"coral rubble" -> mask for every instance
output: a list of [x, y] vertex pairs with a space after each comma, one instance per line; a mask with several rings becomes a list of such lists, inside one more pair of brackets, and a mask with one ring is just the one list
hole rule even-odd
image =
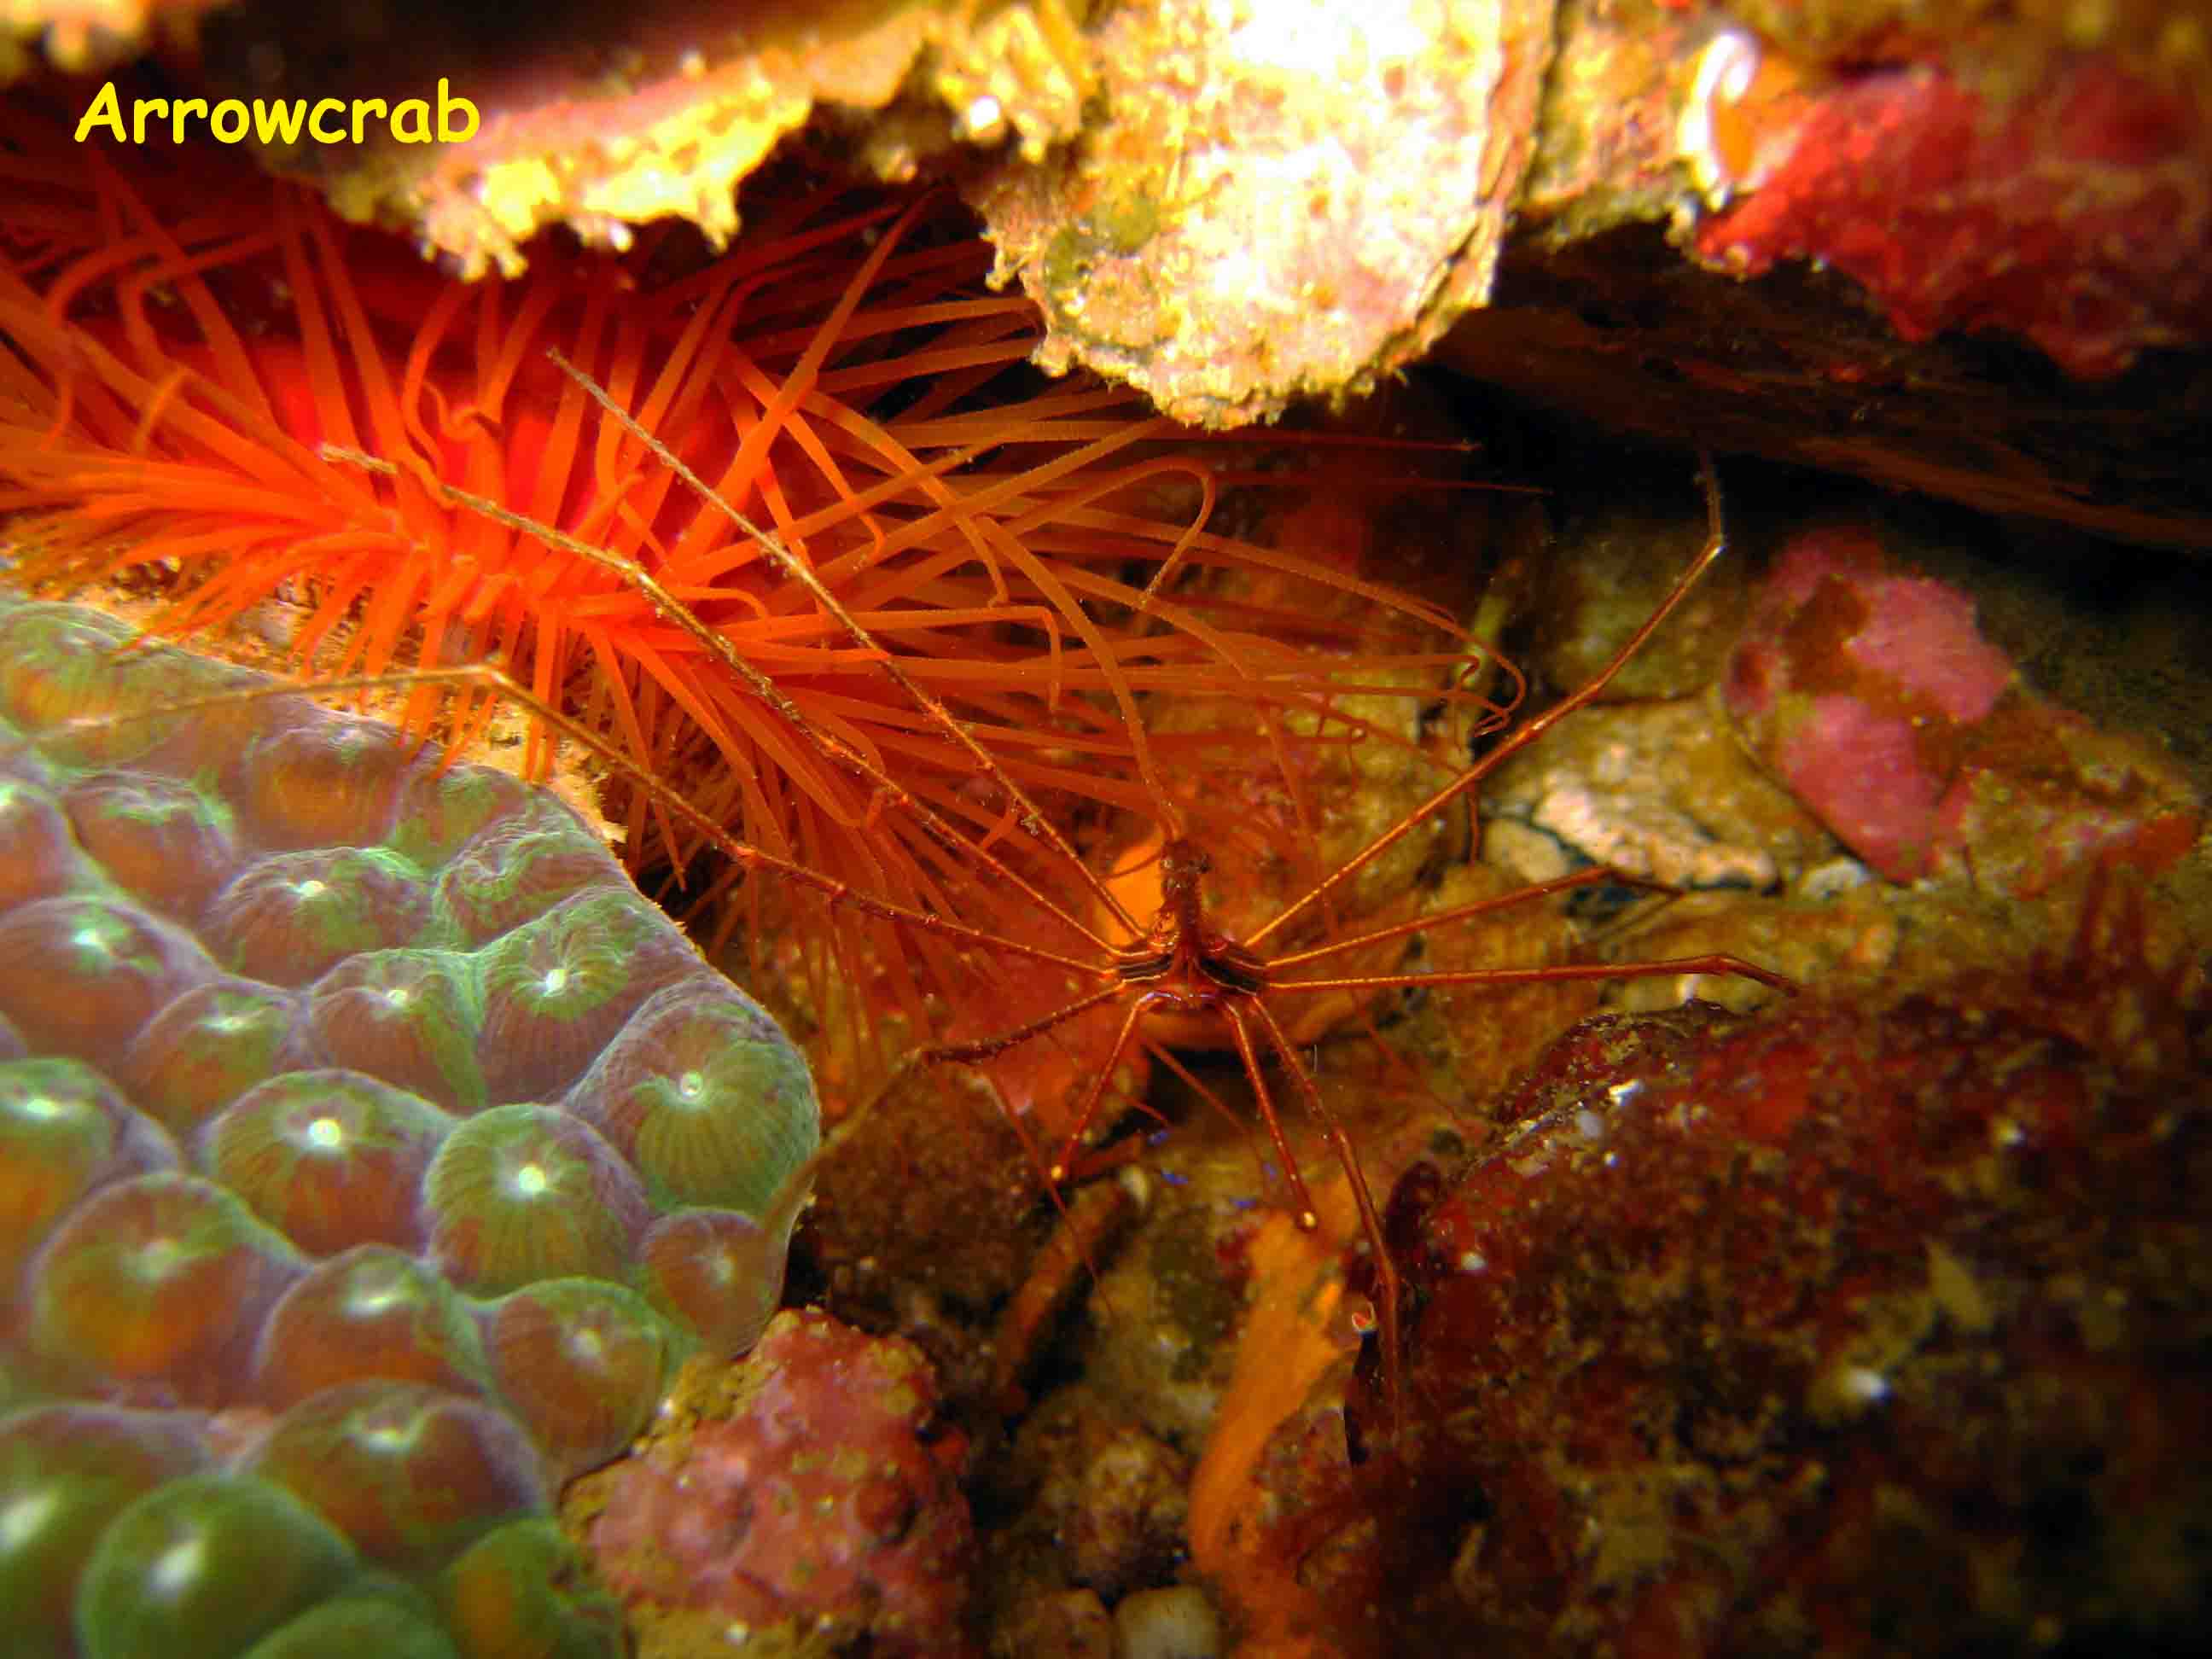
[[1752, 276], [1787, 258], [1818, 260], [1862, 282], [1905, 339], [1922, 340], [1943, 329], [2006, 330], [2032, 340], [2073, 375], [2114, 375], [2154, 346], [2201, 345], [2212, 333], [2212, 284], [2205, 258], [2212, 223], [2212, 124], [2198, 97], [2093, 57], [2056, 64], [2037, 85], [2002, 97], [1935, 64], [1893, 67], [1853, 77], [1823, 94], [1798, 118], [1782, 162], [1753, 194], [1698, 227], [1694, 246], [1700, 259]]
[[1298, 1479], [1289, 1444], [1273, 1448], [1279, 1496], [1249, 1512], [1246, 1571], [1222, 1585], [1254, 1620], [1270, 1615], [1294, 1574], [1309, 1626], [1346, 1653], [1459, 1654], [1473, 1641], [1589, 1654], [1642, 1645], [1677, 1652], [2040, 1650], [2179, 1644], [2203, 1615], [2211, 1475], [2192, 1430], [2209, 1403], [2198, 1365], [2209, 1309], [2198, 1257], [2208, 1178], [2208, 1034], [2201, 977], [2186, 959], [2145, 961], [2140, 914], [2100, 889], [2070, 951], [2023, 972], [1986, 973], [1899, 1006], [1812, 999], [1745, 1019], [1710, 1007], [1589, 1021], [1562, 1040], [1501, 1107], [1514, 1127], [1447, 1175], [1425, 1166], [1401, 1188], [1393, 1214], [1416, 1285], [1408, 1438], [1378, 1463], [1284, 1507]]

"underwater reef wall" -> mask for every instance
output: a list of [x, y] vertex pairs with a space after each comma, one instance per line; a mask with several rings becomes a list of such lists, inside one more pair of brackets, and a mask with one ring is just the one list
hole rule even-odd
[[[1439, 353], [1462, 372], [1615, 428], [1707, 441], [2154, 544], [2203, 542], [2212, 508], [2185, 457], [2212, 337], [2212, 46], [2191, 0], [1900, 5], [1894, 0], [1527, 0], [1479, 8], [1300, 0], [774, 4], [586, 3], [493, 13], [427, 0], [312, 15], [274, 4], [33, 4], [9, 13], [0, 79], [45, 64], [104, 73], [142, 48], [159, 60], [161, 84], [240, 99], [425, 99], [447, 82], [472, 112], [453, 142], [250, 140], [265, 165], [315, 185], [349, 217], [392, 225], [469, 274], [520, 269], [546, 227], [618, 249], [652, 221], [689, 219], [719, 246], [738, 228], [732, 186], [780, 155], [897, 184], [940, 179], [975, 206], [1000, 264], [1045, 313], [1041, 362], [1124, 380], [1179, 417], [1224, 428], [1274, 417], [1299, 398], [1352, 396]], [[94, 83], [62, 83], [81, 109]]]

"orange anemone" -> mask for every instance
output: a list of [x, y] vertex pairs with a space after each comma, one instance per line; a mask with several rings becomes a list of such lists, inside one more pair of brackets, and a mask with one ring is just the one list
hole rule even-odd
[[[165, 630], [205, 633], [280, 597], [299, 607], [290, 648], [319, 675], [492, 660], [684, 790], [752, 844], [893, 903], [990, 923], [1005, 867], [1067, 891], [1068, 842], [1039, 828], [1030, 798], [1170, 815], [1138, 708], [1145, 695], [1198, 690], [1267, 708], [1310, 708], [1323, 675], [1388, 661], [1379, 628], [1316, 659], [1308, 623], [1168, 583], [1172, 568], [1242, 567], [1373, 601], [1401, 657], [1445, 620], [1421, 604], [1316, 560], [1207, 533], [1212, 473], [1163, 445], [1177, 429], [1134, 410], [1135, 394], [1078, 382], [1000, 395], [1035, 343], [1029, 303], [980, 290], [988, 251], [945, 234], [933, 211], [820, 191], [756, 213], [739, 248], [709, 263], [676, 233], [613, 258], [542, 246], [524, 278], [455, 284], [385, 237], [340, 222], [313, 198], [203, 151], [103, 152], [11, 113], [0, 126], [0, 496], [23, 580], [81, 584], [137, 565], [170, 572]], [[951, 947], [910, 933], [877, 957], [903, 1006], [957, 974]], [[1251, 722], [1176, 736], [1178, 764], [1251, 740]], [[672, 458], [714, 489], [719, 506], [677, 478]], [[418, 727], [438, 713], [426, 691], [409, 711]]]

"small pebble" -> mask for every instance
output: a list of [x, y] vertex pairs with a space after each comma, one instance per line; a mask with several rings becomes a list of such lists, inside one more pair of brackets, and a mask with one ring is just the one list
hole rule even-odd
[[1119, 1659], [1213, 1659], [1224, 1650], [1219, 1618], [1204, 1592], [1194, 1585], [1134, 1592], [1118, 1603], [1114, 1614]]

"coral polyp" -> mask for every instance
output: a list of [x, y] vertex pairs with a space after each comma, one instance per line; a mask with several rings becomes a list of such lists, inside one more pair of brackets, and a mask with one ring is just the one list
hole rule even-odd
[[276, 732], [254, 744], [246, 758], [240, 808], [242, 817], [264, 845], [301, 848], [339, 845], [374, 845], [386, 839], [403, 787], [417, 758], [417, 747], [389, 726], [361, 719], [331, 719]]
[[156, 1652], [184, 1659], [230, 1659], [340, 1587], [354, 1571], [356, 1559], [344, 1538], [327, 1520], [281, 1487], [259, 1480], [222, 1474], [196, 1474], [164, 1485], [137, 1499], [112, 1521], [91, 1553], [78, 1592], [76, 1636], [83, 1659], [132, 1659]]
[[40, 1406], [0, 1416], [0, 1607], [8, 1609], [9, 1651], [26, 1659], [62, 1659], [71, 1651], [72, 1607], [83, 1565], [119, 1510], [141, 1496], [177, 1478], [201, 1470], [208, 1460], [191, 1429], [180, 1417], [81, 1404]]
[[[426, 871], [448, 872], [465, 856], [481, 856], [485, 831], [495, 825], [541, 811], [544, 823], [579, 830], [574, 817], [509, 774], [480, 766], [447, 768], [419, 767], [410, 778], [389, 843], [392, 848]], [[478, 942], [500, 930], [471, 935]], [[598, 868], [604, 872], [604, 856]]]
[[433, 1255], [455, 1282], [483, 1294], [494, 1295], [545, 1279], [575, 1276], [619, 1277], [649, 1216], [643, 1185], [602, 1138], [577, 1120], [553, 1108], [519, 1103], [489, 1109], [469, 1120], [445, 1140], [423, 1181]]
[[453, 1562], [438, 1580], [437, 1595], [444, 1616], [465, 1656], [514, 1655], [542, 1659], [598, 1659], [622, 1651], [622, 1617], [618, 1606], [585, 1577], [579, 1553], [550, 1518], [512, 1522], [482, 1538]]
[[319, 1604], [253, 1645], [241, 1659], [327, 1659], [327, 1655], [374, 1654], [380, 1659], [455, 1659], [456, 1651], [426, 1598], [406, 1593], [395, 1585], [380, 1583], [361, 1593], [343, 1595]]
[[109, 1182], [78, 1206], [53, 1231], [29, 1272], [34, 1282], [30, 1344], [37, 1357], [70, 1376], [129, 1395], [156, 1388], [192, 1403], [214, 1404], [222, 1397], [226, 1376], [243, 1368], [257, 1321], [304, 1264], [281, 1236], [258, 1224], [236, 1197], [207, 1181], [172, 1172]]
[[685, 1209], [658, 1220], [641, 1242], [637, 1253], [646, 1289], [653, 1302], [697, 1333], [709, 1352], [732, 1356], [750, 1348], [775, 1309], [766, 1267], [783, 1260], [795, 1215], [788, 1207], [763, 1219], [736, 1210]]
[[[0, 679], [1, 819], [33, 874], [0, 900], [0, 1648], [43, 1659], [162, 1655], [307, 1659], [358, 1650], [406, 1659], [612, 1658], [621, 1628], [550, 1520], [556, 1483], [621, 1453], [690, 1355], [748, 1344], [774, 1304], [818, 1127], [807, 1068], [774, 1024], [641, 897], [588, 827], [544, 793], [163, 646], [100, 617], [0, 595], [0, 635], [83, 653]], [[640, 1130], [633, 1099], [663, 1060], [711, 1079], [670, 1149]], [[555, 847], [568, 878], [550, 898], [499, 886], [499, 848]], [[673, 1255], [696, 1267], [735, 1222], [745, 1248], [721, 1251], [713, 1293], [667, 1294], [665, 1230], [697, 1246]], [[726, 1060], [697, 1047], [720, 1037], [742, 1048]]]
[[93, 1186], [116, 1176], [176, 1167], [174, 1145], [136, 1112], [97, 1071], [75, 1060], [19, 1060], [0, 1063], [0, 1145], [7, 1148], [6, 1162], [0, 1164], [0, 1275], [19, 1271], [35, 1242]]
[[[0, 618], [0, 698], [15, 722], [28, 728], [46, 727], [68, 719], [155, 707], [155, 688], [147, 684], [131, 689], [127, 672], [115, 659], [116, 635], [91, 614], [55, 607], [21, 607]], [[169, 729], [167, 721], [151, 720], [79, 729], [56, 744], [63, 758], [77, 766], [112, 758], [119, 762], [133, 759], [156, 744]]]
[[284, 1413], [247, 1460], [252, 1472], [288, 1489], [337, 1524], [353, 1546], [377, 1564], [410, 1575], [437, 1568], [503, 1519], [541, 1510], [547, 1500], [538, 1452], [518, 1423], [485, 1403], [416, 1383], [378, 1379], [323, 1389]]
[[656, 991], [704, 971], [696, 952], [647, 902], [625, 888], [581, 892], [491, 944], [479, 957], [484, 1010], [480, 1052], [492, 1097], [508, 1101], [550, 1099], [568, 1088]]
[[416, 1257], [386, 1245], [357, 1246], [320, 1263], [285, 1292], [261, 1328], [253, 1359], [253, 1394], [271, 1407], [285, 1407], [340, 1384], [374, 1379], [421, 1383], [458, 1394], [479, 1392], [485, 1368], [477, 1324], [469, 1305], [444, 1278]]
[[452, 1111], [471, 1113], [485, 1104], [486, 1086], [477, 1054], [482, 1024], [480, 992], [468, 958], [447, 951], [404, 948], [369, 951], [345, 959], [317, 981], [307, 994], [306, 1018], [310, 1036], [334, 1061], [416, 1094]]
[[94, 862], [139, 902], [174, 919], [191, 921], [235, 868], [236, 852], [228, 811], [181, 780], [123, 773], [93, 775], [71, 789], [64, 805], [76, 838]]
[[444, 868], [436, 891], [437, 902], [462, 939], [473, 945], [486, 942], [541, 915], [575, 893], [606, 888], [615, 878], [616, 863], [603, 843], [565, 814], [521, 812], [501, 815], [495, 826], [471, 840]]
[[675, 1358], [689, 1346], [680, 1333], [634, 1293], [602, 1280], [571, 1278], [541, 1282], [501, 1299], [485, 1313], [486, 1345], [497, 1386], [556, 1468], [564, 1474], [594, 1468], [617, 1454], [643, 1425], [659, 1401]]
[[181, 994], [215, 975], [216, 966], [196, 940], [131, 904], [94, 894], [70, 893], [15, 907], [0, 918], [0, 1012], [33, 1049], [97, 1061]]
[[406, 860], [382, 849], [344, 847], [279, 854], [258, 860], [223, 889], [206, 910], [203, 927], [210, 945], [226, 966], [247, 977], [285, 986], [306, 985], [348, 957], [404, 944], [422, 935], [430, 915], [430, 892]]
[[807, 1156], [804, 1136], [790, 1133], [792, 1119], [775, 1113], [730, 1111], [731, 1101], [799, 1097], [810, 1087], [805, 1071], [780, 1030], [761, 1011], [727, 1002], [703, 1006], [678, 985], [656, 995], [605, 1048], [574, 1091], [577, 1107], [637, 1169], [656, 1201], [670, 1206], [724, 1203], [762, 1215], [772, 1206], [787, 1174]]
[[301, 1014], [298, 998], [270, 985], [226, 977], [195, 987], [155, 1014], [132, 1038], [115, 1065], [116, 1076], [147, 1112], [176, 1134], [187, 1134], [257, 1082], [294, 1069], [289, 1063]]
[[203, 1164], [210, 1176], [245, 1199], [259, 1216], [312, 1255], [329, 1255], [368, 1243], [418, 1249], [424, 1239], [416, 1203], [426, 1171], [453, 1124], [447, 1115], [416, 1097], [358, 1074], [333, 1070], [293, 1073], [250, 1090], [210, 1125], [204, 1139]]
[[62, 805], [46, 791], [26, 781], [0, 777], [0, 902], [11, 907], [29, 899], [50, 896], [61, 890], [77, 877], [81, 856]]

